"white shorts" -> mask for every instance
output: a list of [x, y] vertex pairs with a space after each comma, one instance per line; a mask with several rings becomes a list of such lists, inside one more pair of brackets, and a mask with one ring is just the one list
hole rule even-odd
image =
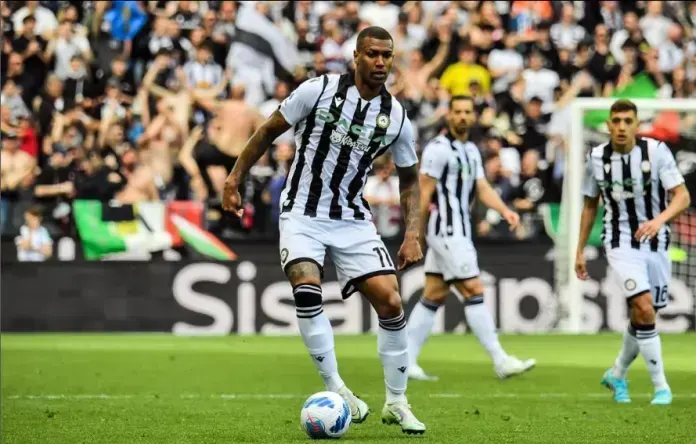
[[470, 279], [478, 277], [480, 273], [477, 260], [477, 254], [474, 246], [471, 240], [465, 237], [451, 237], [429, 236], [426, 239], [428, 246], [424, 265], [425, 273], [432, 275], [440, 275], [448, 283]]
[[318, 265], [323, 276], [324, 257], [327, 249], [335, 265], [339, 282], [342, 288], [342, 295], [344, 300], [357, 291], [356, 284], [368, 278], [379, 275], [395, 274], [394, 263], [372, 221], [334, 220], [325, 220], [287, 213], [281, 215], [279, 220], [280, 242], [280, 261], [284, 271], [291, 265], [308, 260]]
[[607, 250], [607, 258], [614, 275], [618, 278], [618, 284], [624, 293], [625, 297], [629, 300], [647, 291], [651, 292], [653, 299], [653, 304], [656, 309], [663, 308], [669, 303], [669, 283], [671, 279], [671, 263], [667, 251], [654, 252], [642, 251], [629, 248], [616, 248]]

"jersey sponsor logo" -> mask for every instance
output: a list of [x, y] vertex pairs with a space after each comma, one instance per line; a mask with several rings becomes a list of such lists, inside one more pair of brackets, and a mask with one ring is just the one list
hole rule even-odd
[[[374, 129], [361, 125], [356, 125], [358, 124], [351, 125], [351, 120], [340, 117], [336, 125], [336, 129], [334, 132], [343, 136], [343, 133], [335, 131], [342, 128], [345, 133], [353, 134], [358, 137], [367, 140], [371, 140], [374, 133]], [[337, 119], [328, 109], [318, 109], [316, 115], [316, 119], [322, 121], [326, 124], [333, 123]], [[385, 134], [384, 136], [373, 139], [375, 142], [379, 142], [379, 144], [387, 144], [387, 138]], [[332, 134], [332, 142], [336, 143], [338, 142], [334, 142], [334, 134]], [[386, 121], [386, 125], [388, 126], [390, 122]], [[380, 115], [386, 116], [384, 113]]]
[[[597, 181], [599, 188], [608, 192], [612, 197], [616, 201], [636, 198], [645, 196], [647, 190], [642, 179], [627, 178], [623, 180], [611, 180], [613, 181], [601, 180]], [[655, 186], [658, 181], [652, 178], [652, 182]]]
[[330, 139], [333, 144], [340, 146], [349, 146], [354, 150], [364, 152], [368, 150], [368, 146], [359, 142], [353, 140], [350, 135], [342, 133], [336, 130], [333, 130]]

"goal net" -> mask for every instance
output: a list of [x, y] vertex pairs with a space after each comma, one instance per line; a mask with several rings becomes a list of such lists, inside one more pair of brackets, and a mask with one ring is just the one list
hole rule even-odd
[[[591, 279], [584, 282], [577, 279], [574, 267], [583, 201], [582, 186], [586, 155], [591, 147], [608, 141], [608, 131], [605, 124], [610, 106], [616, 99], [575, 99], [572, 105], [570, 138], [566, 155], [562, 199], [558, 213], [557, 229], [555, 235], [555, 290], [559, 298], [557, 331], [568, 333], [589, 333], [607, 329], [624, 329], [627, 309], [619, 288], [615, 286], [601, 248], [601, 219], [604, 211], [601, 207], [585, 252]], [[692, 201], [696, 201], [696, 99], [635, 99], [640, 123], [639, 135], [664, 141], [671, 148], [692, 195]], [[693, 206], [671, 225], [672, 230], [670, 248], [673, 277], [670, 287], [670, 306], [660, 314], [678, 322], [667, 325], [666, 329], [674, 331], [694, 330], [696, 321], [696, 210]]]

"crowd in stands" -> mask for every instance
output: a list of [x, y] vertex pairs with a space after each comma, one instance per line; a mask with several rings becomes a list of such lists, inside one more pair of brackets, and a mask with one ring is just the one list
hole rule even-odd
[[[3, 34], [1, 67], [2, 195], [2, 234], [18, 234], [26, 211], [40, 205], [43, 222], [51, 235], [72, 232], [70, 201], [74, 199], [96, 199], [127, 204], [157, 200], [193, 200], [205, 203], [211, 229], [226, 237], [275, 234], [279, 196], [295, 149], [292, 130], [280, 137], [252, 170], [244, 189], [248, 209], [239, 222], [222, 214], [219, 202], [224, 180], [251, 134], [303, 80], [331, 72], [351, 72], [357, 33], [369, 25], [381, 25], [394, 35], [396, 53], [388, 89], [405, 107], [417, 133], [418, 150], [443, 129], [449, 96], [464, 93], [474, 97], [479, 119], [470, 136], [481, 150], [487, 176], [506, 202], [524, 215], [521, 227], [513, 236], [522, 239], [539, 235], [538, 204], [559, 201], [570, 125], [569, 104], [575, 97], [608, 97], [643, 73], [659, 88], [660, 97], [696, 97], [696, 2], [668, 1], [258, 1], [159, 1], [3, 1], [0, 5], [0, 24]], [[388, 237], [399, 233], [398, 185], [391, 162], [387, 156], [377, 163], [364, 191], [381, 233]], [[476, 207], [478, 236], [503, 237], [510, 235], [491, 212]]]

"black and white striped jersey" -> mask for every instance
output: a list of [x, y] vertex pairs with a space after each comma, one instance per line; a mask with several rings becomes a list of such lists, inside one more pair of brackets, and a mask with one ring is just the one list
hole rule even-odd
[[605, 208], [603, 231], [603, 241], [607, 249], [626, 247], [646, 251], [665, 251], [669, 246], [670, 229], [667, 225], [663, 226], [658, 235], [648, 242], [642, 243], [634, 239], [634, 234], [642, 223], [652, 219], [665, 210], [668, 203], [668, 191], [684, 183], [684, 179], [677, 167], [674, 157], [668, 147], [662, 142], [648, 138], [637, 138], [635, 147], [627, 154], [622, 154], [613, 150], [609, 142], [595, 147], [590, 151], [585, 169], [585, 180], [583, 190], [584, 196], [595, 197], [601, 195]]
[[436, 191], [433, 195], [432, 208], [428, 222], [426, 235], [471, 237], [470, 206], [476, 194], [476, 180], [485, 177], [480, 153], [476, 145], [468, 141], [463, 142], [456, 139], [449, 133], [434, 138], [424, 149], [421, 161], [421, 173], [437, 179]]
[[361, 98], [351, 75], [329, 74], [306, 81], [281, 103], [279, 110], [288, 123], [295, 126], [296, 152], [280, 201], [281, 212], [306, 215], [311, 217], [340, 220], [371, 220], [370, 208], [362, 195], [367, 175], [375, 159], [390, 149], [395, 163], [399, 167], [413, 166], [417, 163], [413, 130], [402, 106], [383, 87], [381, 94], [369, 101]]
[[215, 63], [210, 63], [202, 64], [196, 61], [190, 61], [183, 66], [183, 71], [189, 87], [206, 89], [216, 87], [224, 78], [224, 72], [221, 66]]

